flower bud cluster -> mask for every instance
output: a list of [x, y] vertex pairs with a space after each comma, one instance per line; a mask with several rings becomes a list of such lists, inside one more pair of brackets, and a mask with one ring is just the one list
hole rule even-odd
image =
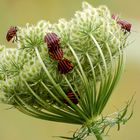
[[[126, 39], [130, 31], [131, 27], [126, 26], [124, 22], [123, 23], [116, 20], [112, 17], [110, 12], [106, 6], [100, 6], [97, 8], [92, 7], [89, 3], [83, 2], [82, 9], [81, 11], [77, 11], [74, 16], [69, 22], [64, 19], [60, 19], [58, 23], [52, 24], [46, 21], [41, 21], [34, 25], [27, 24], [26, 27], [16, 27], [9, 29], [6, 37], [8, 42], [15, 37], [17, 38], [14, 43], [17, 45], [17, 48], [10, 48], [0, 47], [0, 94], [3, 94], [7, 103], [17, 105], [16, 96], [23, 100], [25, 104], [44, 109], [41, 105], [45, 102], [51, 104], [65, 107], [62, 102], [74, 108], [73, 104], [79, 104], [84, 108], [80, 103], [90, 101], [90, 97], [87, 94], [92, 94], [92, 85], [101, 81], [117, 67], [113, 68], [114, 60], [118, 60], [118, 59], [126, 45]], [[42, 101], [40, 105], [34, 98], [35, 92], [37, 94], [36, 98]], [[79, 103], [78, 100], [83, 98], [83, 100]], [[62, 95], [58, 95], [61, 91]]]

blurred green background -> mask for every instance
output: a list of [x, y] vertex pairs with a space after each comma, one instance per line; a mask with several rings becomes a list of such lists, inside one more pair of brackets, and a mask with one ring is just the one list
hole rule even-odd
[[[112, 13], [117, 13], [129, 21], [133, 24], [132, 34], [129, 39], [131, 43], [129, 47], [126, 50], [126, 65], [124, 73], [105, 111], [105, 114], [110, 113], [114, 111], [124, 105], [127, 100], [131, 98], [132, 95], [136, 93], [135, 97], [136, 101], [133, 118], [123, 127], [119, 133], [116, 128], [110, 132], [110, 136], [106, 140], [140, 140], [140, 108], [139, 110], [140, 102], [139, 100], [140, 96], [140, 25], [140, 10], [139, 9], [140, 1], [138, 0], [86, 0], [93, 5], [96, 6], [103, 4], [107, 5], [110, 9]], [[34, 24], [40, 20], [43, 19], [51, 21], [52, 23], [57, 21], [61, 17], [68, 19], [72, 17], [75, 11], [80, 9], [82, 0], [0, 0], [0, 44], [4, 44], [8, 46], [12, 46], [12, 43], [7, 43], [5, 39], [5, 35], [9, 26], [13, 25], [24, 26], [28, 22]], [[54, 140], [60, 139], [51, 136], [58, 136], [63, 135], [70, 136], [74, 130], [76, 130], [79, 126], [70, 125], [64, 124], [45, 121], [32, 118], [21, 113], [15, 109], [6, 110], [10, 106], [0, 104], [0, 140]]]

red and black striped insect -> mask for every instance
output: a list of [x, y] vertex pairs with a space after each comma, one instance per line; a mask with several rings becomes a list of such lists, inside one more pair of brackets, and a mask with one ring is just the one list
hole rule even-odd
[[44, 38], [45, 43], [47, 43], [49, 56], [53, 59], [58, 61], [58, 70], [61, 74], [65, 74], [69, 72], [73, 69], [73, 65], [68, 59], [64, 58], [63, 57], [63, 50], [61, 48], [60, 44], [60, 40], [58, 36], [54, 33], [47, 33]]
[[44, 42], [47, 43], [48, 48], [52, 48], [56, 49], [60, 48], [60, 42], [59, 44], [60, 41], [58, 37], [55, 33], [47, 33], [44, 38]]
[[131, 24], [128, 22], [124, 20], [118, 20], [117, 22], [121, 27], [123, 29], [126, 31], [130, 32], [131, 30], [132, 24]]
[[58, 70], [61, 74], [65, 74], [69, 72], [73, 69], [73, 65], [68, 59], [64, 58], [65, 59], [59, 60], [58, 65]]
[[[79, 97], [79, 94], [76, 93], [74, 94], [71, 90], [69, 92], [66, 93], [67, 97], [72, 101], [72, 103], [74, 103], [76, 105], [78, 104], [79, 101], [78, 101], [78, 98], [81, 98]], [[64, 103], [66, 103], [68, 105], [70, 104], [66, 100], [64, 100]], [[77, 97], [76, 96], [77, 95]], [[76, 95], [75, 94], [76, 94]]]
[[48, 49], [49, 54], [51, 58], [57, 60], [61, 60], [63, 57], [63, 50], [61, 49], [58, 36], [54, 33], [47, 33], [44, 39], [45, 43], [47, 43]]
[[120, 25], [123, 30], [125, 30], [125, 32], [126, 34], [126, 31], [129, 32], [131, 31], [132, 24], [131, 24], [127, 21], [119, 19], [119, 17], [118, 16], [113, 14], [112, 17], [112, 19], [116, 20], [119, 25]]
[[52, 47], [53, 48], [49, 48], [48, 51], [50, 57], [55, 60], [61, 60], [63, 57], [63, 50], [61, 48], [55, 49]]
[[13, 39], [12, 43], [13, 42], [17, 40], [17, 32], [18, 30], [16, 26], [14, 26], [10, 27], [10, 28], [7, 32], [6, 39], [8, 42]]

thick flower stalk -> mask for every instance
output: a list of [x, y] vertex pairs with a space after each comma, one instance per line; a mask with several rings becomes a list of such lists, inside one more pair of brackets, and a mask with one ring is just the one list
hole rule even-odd
[[10, 27], [6, 36], [7, 41], [13, 40], [17, 47], [15, 48], [6, 48], [5, 46], [1, 46], [0, 51], [0, 98], [3, 103], [9, 104], [26, 114], [33, 117], [46, 120], [74, 124], [79, 124], [83, 126], [79, 130], [75, 132], [72, 138], [62, 137], [66, 139], [82, 140], [91, 134], [94, 134], [98, 140], [103, 140], [103, 136], [112, 126], [116, 125], [120, 126], [121, 123], [125, 123], [131, 116], [126, 117], [127, 110], [130, 103], [127, 104], [125, 108], [118, 112], [117, 112], [110, 116], [103, 116], [102, 113], [108, 102], [112, 93], [120, 78], [124, 65], [124, 48], [126, 47], [127, 43], [126, 39], [130, 33], [131, 25], [115, 16], [112, 16], [106, 6], [102, 6], [95, 8], [83, 1], [82, 11], [77, 11], [74, 16], [69, 22], [64, 19], [60, 19], [58, 23], [52, 24], [46, 21], [41, 21], [36, 24], [38, 25], [31, 25], [27, 24], [26, 27]]

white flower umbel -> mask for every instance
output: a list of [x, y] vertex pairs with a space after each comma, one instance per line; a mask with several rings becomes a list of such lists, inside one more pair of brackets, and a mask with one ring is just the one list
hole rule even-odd
[[[98, 140], [103, 140], [103, 135], [107, 128], [126, 122], [130, 118], [132, 114], [128, 117], [125, 116], [130, 103], [127, 104], [125, 108], [111, 116], [103, 116], [102, 113], [112, 93], [120, 78], [124, 65], [124, 48], [126, 47], [127, 39], [129, 32], [122, 30], [122, 27], [112, 17], [109, 10], [106, 6], [100, 6], [96, 9], [86, 2], [83, 2], [82, 11], [77, 11], [74, 16], [69, 22], [64, 19], [60, 19], [58, 23], [52, 24], [46, 21], [41, 21], [35, 25], [28, 24], [23, 28], [18, 26], [17, 37], [17, 42], [15, 42], [18, 48], [7, 48], [3, 46], [0, 47], [0, 98], [2, 102], [13, 105], [16, 108], [22, 112], [33, 117], [46, 120], [60, 122], [75, 124], [80, 124], [82, 125], [81, 129], [75, 132], [72, 138], [61, 137], [61, 138], [76, 140], [82, 140], [91, 134], [94, 134]], [[54, 60], [51, 56], [56, 55], [60, 56]], [[46, 36], [49, 41], [43, 40]]]

